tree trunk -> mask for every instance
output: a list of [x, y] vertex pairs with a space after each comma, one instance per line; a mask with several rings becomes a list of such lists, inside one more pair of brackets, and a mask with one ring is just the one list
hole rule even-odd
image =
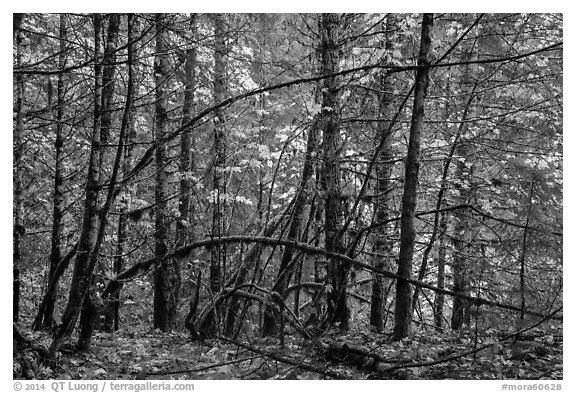
[[[455, 225], [454, 234], [453, 273], [454, 279], [453, 286], [453, 290], [456, 294], [453, 303], [451, 326], [453, 330], [460, 330], [465, 321], [465, 310], [467, 306], [467, 300], [461, 297], [468, 295], [469, 285], [469, 279], [467, 261], [468, 257], [467, 252], [467, 235], [470, 229], [467, 224], [466, 215], [462, 212], [455, 212]], [[459, 161], [456, 168], [456, 177], [459, 182], [456, 187], [459, 193], [459, 203], [468, 203], [470, 194], [466, 188], [462, 187], [462, 182], [467, 182], [470, 177], [469, 171], [464, 162]], [[466, 156], [468, 149], [461, 145], [457, 150], [457, 154], [460, 158]]]
[[167, 18], [162, 14], [157, 14], [155, 18], [156, 36], [156, 51], [154, 65], [156, 102], [155, 107], [155, 138], [157, 145], [155, 157], [156, 169], [155, 201], [156, 205], [155, 212], [155, 246], [156, 268], [154, 274], [154, 327], [166, 332], [172, 331], [176, 324], [177, 309], [179, 298], [180, 276], [179, 261], [175, 258], [164, 259], [168, 251], [169, 222], [167, 201], [168, 193], [167, 148], [164, 138], [167, 133], [168, 82], [168, 61], [166, 43], [166, 28]]
[[[526, 256], [528, 244], [527, 245], [528, 235], [528, 230], [530, 222], [530, 217], [532, 212], [533, 204], [533, 199], [534, 187], [536, 180], [535, 173], [532, 176], [528, 200], [528, 206], [527, 210], [523, 236], [522, 247], [520, 257], [520, 266], [519, 289], [520, 296], [521, 302], [521, 310], [519, 319], [522, 323], [525, 317], [526, 287], [525, 283], [526, 269]], [[522, 328], [524, 326], [519, 326]]]
[[[391, 264], [389, 260], [392, 254], [393, 243], [390, 239], [392, 232], [392, 223], [386, 223], [390, 217], [390, 206], [393, 201], [391, 191], [392, 182], [391, 177], [394, 165], [392, 161], [393, 157], [392, 146], [393, 133], [389, 131], [393, 110], [392, 106], [393, 84], [389, 77], [381, 73], [377, 80], [376, 88], [382, 91], [377, 97], [377, 115], [380, 120], [377, 124], [376, 134], [378, 139], [383, 140], [377, 159], [376, 175], [377, 179], [375, 209], [374, 215], [377, 223], [385, 223], [377, 227], [375, 234], [374, 247], [374, 266], [379, 269], [391, 270]], [[384, 278], [378, 274], [373, 274], [370, 316], [370, 325], [379, 330], [384, 329], [384, 309], [386, 302], [384, 291]], [[388, 53], [392, 53], [394, 46], [390, 32], [396, 30], [396, 23], [393, 15], [388, 15], [385, 30], [385, 48]]]
[[33, 323], [32, 328], [36, 330], [40, 329], [41, 324], [45, 311], [49, 297], [51, 293], [55, 293], [59, 283], [61, 277], [68, 267], [70, 263], [76, 254], [78, 250], [78, 244], [77, 242], [69, 252], [59, 261], [58, 265], [55, 270], [52, 280], [48, 284], [47, 289], [44, 295], [38, 310], [37, 314]]
[[[131, 171], [133, 164], [133, 154], [132, 142], [135, 137], [135, 130], [133, 126], [133, 110], [135, 73], [134, 54], [134, 45], [132, 41], [134, 40], [136, 25], [136, 17], [132, 14], [128, 14], [127, 19], [127, 61], [128, 75], [126, 91], [126, 101], [124, 109], [123, 120], [127, 122], [126, 127], [130, 130], [127, 134], [126, 139], [122, 173], [126, 175]], [[132, 187], [124, 185], [122, 190], [123, 194], [122, 199], [122, 211], [118, 219], [118, 223], [116, 253], [114, 260], [113, 273], [117, 275], [122, 271], [123, 265], [123, 255], [125, 251], [125, 245], [128, 239], [128, 227], [129, 221], [125, 213], [129, 211], [132, 198]], [[107, 303], [105, 313], [104, 330], [108, 332], [119, 330], [119, 293], [115, 293]]]
[[[437, 258], [437, 287], [443, 289], [445, 288], [446, 276], [447, 254], [449, 246], [449, 240], [448, 233], [450, 212], [442, 212], [440, 217], [439, 230], [440, 241]], [[445, 294], [440, 292], [436, 292], [434, 302], [434, 322], [437, 330], [442, 332], [445, 320], [444, 314]], [[464, 122], [462, 122], [452, 145], [452, 149], [449, 155], [453, 157], [458, 140], [461, 134], [460, 128], [463, 126]], [[451, 90], [451, 74], [446, 83], [445, 91], [447, 95]], [[445, 107], [445, 118], [449, 120], [450, 112], [450, 105], [447, 103]], [[445, 126], [446, 135], [448, 135], [449, 126], [447, 123]]]
[[[460, 330], [463, 324], [469, 324], [471, 303], [458, 295], [462, 295], [467, 296], [470, 289], [470, 255], [472, 251], [469, 246], [471, 240], [471, 225], [467, 216], [463, 211], [456, 211], [454, 215], [455, 222], [454, 227], [453, 274], [454, 278], [453, 289], [457, 296], [454, 298], [451, 322], [452, 330]], [[472, 136], [469, 132], [468, 126], [464, 121], [466, 117], [475, 118], [475, 111], [472, 102], [476, 85], [474, 81], [474, 72], [477, 66], [467, 65], [464, 71], [461, 84], [464, 88], [463, 93], [469, 93], [468, 103], [465, 105], [463, 121], [459, 129], [460, 139], [455, 153], [458, 158], [455, 173], [457, 196], [457, 204], [468, 204], [474, 199], [474, 193], [471, 186], [473, 166], [473, 157], [471, 157], [471, 141]], [[477, 58], [478, 47], [475, 39], [469, 48], [464, 49], [463, 61], [471, 61]]]
[[[191, 130], [187, 129], [181, 136], [180, 141], [180, 188], [179, 215], [176, 226], [177, 247], [182, 246], [193, 240], [195, 233], [195, 229], [194, 206], [191, 202], [190, 194], [192, 190], [192, 183], [191, 178], [195, 169], [195, 152], [196, 148], [194, 139]], [[190, 14], [189, 47], [186, 52], [183, 82], [185, 90], [184, 94], [181, 125], [183, 125], [189, 122], [192, 117], [194, 105], [194, 91], [196, 87], [196, 77], [195, 70], [197, 59], [197, 45], [192, 41], [197, 39], [197, 14]], [[190, 309], [186, 318], [185, 325], [191, 332], [191, 334], [197, 334], [193, 323], [199, 300], [201, 284], [200, 280], [201, 276], [201, 271], [199, 271], [195, 289], [195, 297], [191, 300]]]
[[94, 269], [95, 259], [90, 257], [96, 245], [99, 219], [98, 210], [98, 203], [100, 168], [100, 156], [101, 104], [102, 85], [101, 84], [102, 68], [98, 58], [100, 51], [100, 39], [101, 17], [98, 13], [93, 15], [94, 26], [94, 48], [96, 59], [94, 63], [94, 118], [90, 157], [88, 167], [83, 221], [68, 301], [62, 317], [62, 322], [55, 336], [50, 349], [51, 354], [53, 358], [63, 342], [69, 338], [72, 334], [82, 307], [84, 300], [89, 289]]
[[[440, 217], [439, 230], [440, 243], [438, 252], [437, 261], [438, 270], [437, 275], [437, 287], [444, 290], [446, 261], [447, 241], [448, 217], [448, 212], [442, 212]], [[444, 322], [443, 312], [444, 308], [445, 296], [443, 292], [436, 292], [434, 303], [434, 318], [435, 326], [440, 330], [442, 329]]]
[[[191, 176], [195, 168], [195, 158], [194, 154], [195, 150], [194, 138], [190, 130], [186, 130], [181, 136], [180, 143], [180, 185], [179, 218], [177, 222], [177, 247], [182, 246], [193, 239], [194, 233], [193, 223], [194, 221], [190, 194], [192, 185]], [[189, 42], [190, 47], [186, 52], [186, 56], [184, 68], [184, 93], [182, 125], [188, 123], [192, 117], [194, 105], [194, 91], [196, 87], [196, 77], [195, 72], [197, 53], [196, 44]], [[197, 28], [197, 14], [190, 14], [190, 37], [196, 40]]]
[[[429, 255], [440, 231], [439, 225], [440, 217], [440, 210], [444, 203], [444, 195], [445, 191], [448, 187], [448, 177], [450, 172], [450, 168], [454, 155], [457, 151], [460, 144], [460, 138], [465, 130], [465, 126], [472, 103], [475, 97], [476, 83], [469, 93], [467, 101], [464, 105], [462, 117], [456, 134], [454, 137], [451, 148], [444, 164], [440, 186], [436, 200], [434, 220], [433, 227], [429, 242], [423, 252], [422, 261], [417, 279], [421, 282], [424, 278], [427, 268], [427, 263]], [[415, 310], [417, 305], [420, 288], [416, 287], [414, 291], [412, 309]], [[446, 109], [448, 112], [448, 105]]]
[[[225, 233], [225, 208], [226, 202], [224, 198], [226, 193], [225, 181], [226, 157], [226, 148], [225, 115], [223, 110], [217, 110], [214, 122], [214, 159], [213, 182], [213, 211], [212, 230], [211, 235], [214, 237], [222, 237]], [[226, 90], [226, 40], [224, 26], [224, 16], [220, 14], [214, 14], [213, 18], [215, 39], [214, 46], [214, 103], [216, 104], [225, 100]], [[210, 286], [212, 293], [216, 293], [220, 290], [223, 279], [222, 274], [226, 264], [226, 251], [224, 246], [219, 245], [212, 248], [211, 264], [210, 269]]]
[[[56, 270], [61, 258], [61, 252], [60, 241], [62, 233], [62, 227], [64, 196], [63, 174], [64, 170], [63, 157], [63, 146], [64, 142], [63, 133], [63, 125], [62, 121], [64, 110], [64, 100], [65, 96], [64, 79], [65, 74], [59, 72], [57, 83], [57, 99], [55, 149], [55, 170], [54, 181], [53, 212], [52, 233], [51, 242], [50, 265], [48, 279], [48, 283], [52, 282], [56, 274]], [[41, 319], [38, 324], [34, 324], [34, 329], [45, 329], [52, 330], [55, 326], [54, 315], [54, 311], [58, 290], [58, 280], [56, 280], [56, 285], [46, 292], [46, 305]], [[66, 41], [67, 32], [66, 25], [66, 18], [65, 14], [60, 14], [60, 25], [59, 32], [60, 36], [59, 69], [63, 70], [66, 65], [67, 50]]]
[[[24, 146], [23, 141], [24, 125], [23, 118], [24, 86], [24, 80], [22, 74], [15, 74], [15, 109], [16, 123], [14, 128], [13, 157], [13, 185], [14, 189], [13, 212], [13, 322], [18, 322], [19, 318], [20, 283], [21, 247], [22, 238], [25, 232], [23, 220], [22, 201], [22, 158]], [[22, 61], [22, 33], [19, 28], [23, 16], [21, 13], [18, 19], [14, 13], [14, 33], [16, 40], [16, 66], [19, 67]]]
[[[225, 177], [226, 165], [226, 133], [225, 129], [226, 117], [223, 109], [215, 110], [214, 126], [214, 157], [212, 187], [212, 219], [211, 238], [217, 238], [225, 235], [226, 231], [225, 224], [226, 202], [226, 181]], [[214, 103], [217, 104], [225, 100], [226, 94], [226, 82], [227, 50], [224, 23], [224, 16], [220, 14], [213, 14], [214, 36], [214, 79], [213, 84]], [[219, 292], [225, 280], [226, 261], [227, 255], [225, 245], [217, 244], [211, 248], [210, 275], [210, 291], [213, 297]], [[215, 334], [220, 317], [221, 303], [216, 309], [212, 309], [208, 318], [204, 318], [203, 325], [199, 327], [199, 333], [207, 335]]]
[[23, 19], [25, 15], [24, 13], [13, 13], [13, 39], [16, 35], [16, 34], [20, 29], [21, 24]]
[[[411, 275], [416, 234], [415, 223], [415, 215], [417, 200], [418, 181], [421, 153], [421, 134], [424, 117], [424, 104], [429, 78], [429, 55], [431, 47], [431, 36], [433, 24], [433, 14], [423, 14], [422, 29], [418, 63], [420, 67], [417, 72], [408, 149], [405, 167], [405, 179], [402, 203], [400, 249], [397, 274], [403, 278], [409, 279]], [[396, 285], [395, 324], [392, 340], [399, 340], [410, 335], [412, 316], [412, 291], [411, 286], [408, 282], [398, 279]]]
[[[106, 38], [106, 42], [103, 55], [101, 107], [101, 121], [100, 146], [106, 146], [110, 140], [110, 132], [112, 125], [112, 117], [113, 113], [112, 109], [115, 89], [116, 51], [119, 28], [119, 14], [110, 14], [108, 17], [108, 28]], [[79, 337], [79, 347], [83, 350], [88, 350], [90, 346], [90, 341], [101, 310], [97, 301], [99, 301], [96, 288], [96, 278], [93, 277], [87, 294], [84, 300], [80, 323], [81, 329]], [[105, 230], [106, 222], [106, 218], [103, 214], [104, 208], [99, 213], [100, 219], [97, 238], [93, 254], [91, 256], [94, 260], [95, 267], [98, 259], [97, 255], [104, 235], [99, 233]], [[101, 147], [99, 159], [100, 178], [104, 178], [107, 162], [106, 157], [107, 149]]]
[[[326, 249], [331, 252], [343, 253], [344, 249], [341, 236], [338, 236], [342, 218], [341, 177], [339, 157], [339, 151], [341, 142], [340, 131], [340, 110], [338, 100], [339, 85], [337, 77], [332, 76], [323, 80], [322, 85], [322, 105], [320, 114], [319, 125], [323, 132], [322, 152], [323, 156], [322, 177], [322, 190], [324, 194], [325, 226]], [[349, 310], [347, 306], [346, 291], [349, 265], [334, 259], [329, 259], [327, 270], [327, 283], [331, 288], [328, 293], [328, 302], [327, 313], [324, 324], [329, 325], [336, 324], [345, 331], [348, 327]], [[319, 49], [321, 74], [325, 75], [337, 72], [339, 68], [339, 27], [340, 17], [336, 14], [321, 14], [319, 24], [321, 43]]]

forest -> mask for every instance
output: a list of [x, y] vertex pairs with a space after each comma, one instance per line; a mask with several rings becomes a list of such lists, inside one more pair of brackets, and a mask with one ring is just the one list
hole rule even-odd
[[14, 14], [13, 19], [13, 373], [15, 379], [159, 380], [252, 379], [350, 379], [361, 380], [504, 379], [563, 380], [563, 16], [559, 14], [367, 14], [133, 14]]

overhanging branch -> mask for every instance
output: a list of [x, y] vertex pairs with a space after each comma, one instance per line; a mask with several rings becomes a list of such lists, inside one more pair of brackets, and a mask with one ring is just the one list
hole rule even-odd
[[[418, 280], [410, 279], [405, 279], [394, 273], [386, 270], [377, 268], [368, 264], [347, 256], [327, 251], [322, 248], [312, 246], [308, 244], [294, 241], [265, 237], [236, 235], [227, 237], [208, 239], [192, 243], [188, 245], [175, 249], [164, 256], [163, 262], [170, 258], [185, 258], [194, 250], [198, 248], [209, 247], [221, 244], [246, 243], [257, 243], [269, 246], [281, 246], [292, 247], [303, 251], [309, 254], [323, 255], [333, 260], [337, 260], [345, 262], [368, 271], [383, 275], [385, 277], [398, 280], [402, 280], [418, 287], [425, 288], [438, 293], [442, 293], [454, 297], [458, 296], [471, 302], [476, 305], [486, 305], [508, 310], [520, 312], [522, 308], [515, 306], [478, 297], [457, 294], [453, 291], [437, 287]], [[136, 277], [138, 274], [146, 272], [155, 264], [157, 258], [150, 258], [137, 263], [133, 266], [120, 274], [110, 281], [103, 292], [102, 297], [107, 298], [112, 294], [118, 292], [122, 287], [124, 282]], [[542, 317], [546, 315], [534, 311], [526, 310], [526, 314]]]

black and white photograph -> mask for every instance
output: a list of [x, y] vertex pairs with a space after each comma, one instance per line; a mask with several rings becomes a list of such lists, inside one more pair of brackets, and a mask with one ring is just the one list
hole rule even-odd
[[201, 381], [328, 380], [379, 381], [383, 393], [388, 383], [441, 380], [494, 382], [492, 390], [562, 390], [564, 376], [563, 335], [563, 14], [550, 12], [438, 13], [339, 12], [335, 13], [210, 13], [39, 12], [13, 13], [12, 68], [12, 317], [13, 327], [12, 380], [13, 391], [212, 391]]

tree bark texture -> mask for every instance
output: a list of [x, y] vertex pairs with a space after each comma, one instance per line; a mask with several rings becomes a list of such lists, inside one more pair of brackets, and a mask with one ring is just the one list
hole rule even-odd
[[170, 331], [175, 327], [179, 297], [180, 279], [180, 268], [178, 258], [165, 258], [168, 251], [168, 245], [170, 221], [169, 222], [167, 201], [168, 193], [167, 149], [164, 138], [167, 133], [168, 87], [168, 62], [166, 46], [166, 16], [158, 13], [155, 17], [156, 39], [156, 52], [154, 61], [155, 79], [155, 139], [158, 145], [155, 156], [156, 172], [155, 197], [155, 248], [156, 268], [154, 274], [154, 327], [166, 332]]
[[[322, 152], [323, 159], [322, 174], [322, 190], [324, 194], [325, 227], [326, 249], [331, 252], [343, 253], [344, 249], [341, 236], [338, 235], [343, 214], [343, 210], [341, 194], [341, 178], [339, 150], [341, 146], [340, 125], [340, 111], [338, 99], [339, 86], [337, 77], [333, 76], [322, 80], [322, 103], [319, 122], [319, 127], [323, 131]], [[348, 326], [349, 312], [346, 299], [346, 290], [349, 265], [340, 261], [334, 260], [328, 264], [326, 281], [329, 286], [326, 324], [338, 324], [340, 328], [346, 330]], [[321, 14], [319, 23], [320, 35], [319, 57], [320, 63], [320, 72], [324, 75], [336, 73], [339, 69], [339, 14]]]
[[[53, 202], [53, 216], [51, 242], [50, 265], [49, 269], [48, 284], [55, 278], [57, 267], [61, 258], [61, 247], [62, 225], [64, 201], [64, 183], [63, 176], [64, 172], [63, 153], [64, 142], [63, 131], [63, 122], [65, 91], [65, 74], [59, 73], [57, 81], [57, 103], [55, 120], [56, 124], [55, 147], [54, 187]], [[33, 327], [37, 329], [52, 329], [55, 323], [54, 318], [54, 312], [58, 289], [58, 280], [55, 287], [45, 293], [47, 301], [41, 321]], [[61, 14], [59, 32], [60, 37], [59, 70], [65, 69], [66, 64], [66, 41], [67, 37], [66, 18], [66, 14]]]
[[[402, 203], [400, 249], [397, 274], [402, 278], [410, 279], [411, 275], [416, 233], [415, 222], [415, 215], [417, 200], [418, 181], [421, 153], [421, 136], [424, 117], [424, 103], [429, 80], [429, 55], [431, 47], [431, 38], [433, 23], [433, 14], [423, 14], [421, 39], [418, 62], [419, 68], [416, 74], [416, 80], [408, 149], [405, 165], [405, 179]], [[396, 284], [395, 322], [393, 336], [393, 340], [399, 340], [410, 335], [412, 318], [412, 289], [409, 283], [401, 279]]]
[[[390, 209], [393, 202], [391, 190], [392, 186], [393, 157], [392, 146], [393, 133], [389, 131], [393, 110], [392, 104], [393, 90], [393, 83], [390, 77], [382, 73], [378, 76], [376, 89], [383, 91], [376, 96], [377, 117], [382, 120], [377, 123], [376, 130], [377, 141], [384, 139], [377, 158], [376, 176], [377, 176], [375, 208], [374, 216], [377, 223], [385, 223], [377, 227], [374, 236], [374, 266], [380, 269], [390, 270], [391, 266], [390, 260], [392, 253], [393, 243], [390, 239], [393, 229], [392, 223], [387, 223], [390, 216]], [[384, 287], [385, 280], [381, 275], [373, 274], [370, 316], [370, 325], [379, 330], [384, 329], [384, 309], [386, 302]], [[396, 24], [393, 15], [388, 15], [385, 27], [385, 39], [384, 46], [387, 53], [392, 53], [394, 46], [390, 32], [395, 30]]]
[[[120, 18], [120, 14], [111, 14], [107, 17], [108, 24], [102, 62], [103, 64], [102, 69], [101, 122], [100, 143], [101, 147], [99, 156], [100, 180], [104, 179], [108, 168], [106, 163], [109, 162], [106, 158], [108, 149], [104, 147], [110, 142], [110, 131], [113, 119], [113, 111], [112, 111], [116, 82], [115, 78], [116, 66], [116, 50], [119, 30]], [[91, 338], [101, 310], [96, 287], [97, 278], [93, 277], [87, 294], [84, 300], [81, 316], [80, 324], [79, 347], [84, 350], [88, 350], [90, 346]], [[95, 260], [92, 262], [97, 267], [98, 253], [102, 242], [106, 224], [105, 209], [101, 208], [99, 214], [99, 225], [96, 243], [92, 254], [90, 258]], [[104, 270], [100, 266], [98, 270]]]
[[98, 202], [100, 170], [100, 141], [101, 121], [102, 67], [98, 58], [101, 44], [100, 40], [101, 18], [100, 14], [94, 14], [93, 18], [94, 26], [94, 49], [96, 56], [96, 60], [94, 64], [95, 81], [94, 86], [94, 117], [90, 156], [88, 169], [82, 226], [69, 295], [68, 302], [62, 316], [62, 322], [49, 349], [53, 357], [64, 341], [68, 339], [72, 334], [82, 307], [85, 298], [90, 286], [94, 269], [95, 259], [90, 257], [95, 247], [98, 233], [99, 220], [98, 209]]
[[[124, 108], [122, 127], [127, 128], [126, 139], [123, 157], [122, 171], [125, 176], [133, 167], [133, 154], [132, 141], [134, 140], [136, 132], [133, 126], [133, 113], [134, 91], [136, 67], [134, 61], [134, 46], [132, 41], [134, 40], [136, 25], [136, 18], [134, 14], [128, 14], [127, 19], [127, 61], [128, 75], [126, 91], [126, 102]], [[113, 273], [117, 275], [122, 271], [123, 265], [123, 257], [125, 250], [125, 245], [128, 240], [128, 232], [129, 220], [125, 214], [129, 211], [132, 198], [133, 187], [125, 184], [122, 188], [122, 211], [118, 219], [116, 254], [113, 265]], [[119, 326], [119, 308], [120, 302], [119, 295], [117, 292], [106, 304], [104, 330], [109, 332], [118, 330]]]
[[[212, 177], [212, 219], [210, 235], [212, 239], [224, 236], [226, 232], [225, 222], [226, 208], [226, 146], [227, 142], [226, 131], [226, 116], [223, 108], [219, 108], [214, 113], [213, 128], [214, 142], [214, 157]], [[227, 65], [227, 49], [225, 23], [225, 16], [221, 14], [213, 14], [212, 19], [214, 30], [214, 62], [213, 93], [215, 105], [225, 100], [227, 81], [226, 69]], [[225, 279], [227, 253], [225, 245], [217, 245], [211, 249], [209, 288], [212, 296], [216, 296], [222, 287]], [[208, 317], [202, 319], [202, 323], [199, 327], [199, 333], [203, 335], [212, 335], [218, 330], [221, 318], [222, 304], [218, 303], [217, 307], [212, 307]]]
[[[193, 205], [191, 202], [190, 194], [192, 190], [191, 176], [195, 168], [195, 148], [194, 138], [190, 130], [186, 130], [181, 136], [180, 141], [180, 175], [181, 173], [180, 185], [179, 218], [177, 222], [177, 246], [181, 246], [193, 239], [194, 234], [193, 221]], [[189, 42], [190, 47], [187, 49], [184, 67], [184, 96], [182, 114], [182, 124], [189, 122], [192, 117], [194, 106], [194, 93], [196, 86], [196, 76], [195, 72], [197, 53], [197, 44], [194, 42]], [[197, 14], [190, 14], [190, 37], [193, 41], [197, 39]]]
[[[212, 236], [217, 237], [225, 236], [226, 231], [225, 226], [226, 196], [226, 181], [225, 177], [226, 161], [226, 147], [225, 114], [222, 109], [215, 112], [214, 127], [214, 152], [213, 189], [213, 205]], [[214, 104], [224, 101], [226, 93], [226, 58], [227, 54], [224, 18], [223, 14], [214, 14], [213, 18], [215, 39], [214, 44]], [[222, 274], [226, 267], [226, 247], [217, 245], [212, 251], [210, 271], [210, 288], [213, 293], [218, 292], [222, 285], [224, 278]]]
[[[25, 85], [23, 75], [15, 74], [15, 120], [13, 150], [13, 182], [14, 189], [13, 212], [13, 322], [19, 322], [20, 285], [21, 245], [22, 238], [25, 232], [24, 227], [22, 201], [22, 158], [24, 146], [23, 139], [24, 135], [24, 125], [23, 110]], [[23, 14], [14, 14], [14, 34], [16, 41], [16, 65], [19, 66], [22, 61], [22, 34], [19, 27], [22, 20]]]

